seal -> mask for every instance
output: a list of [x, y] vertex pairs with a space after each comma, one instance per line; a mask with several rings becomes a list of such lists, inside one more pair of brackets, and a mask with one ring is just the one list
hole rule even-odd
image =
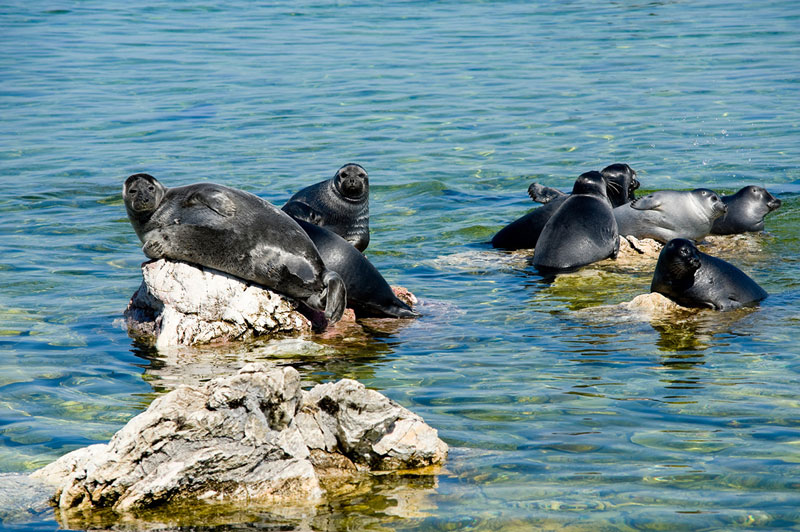
[[762, 187], [751, 185], [742, 188], [734, 194], [729, 196], [722, 195], [721, 199], [727, 208], [727, 212], [715, 220], [710, 233], [718, 235], [724, 235], [763, 231], [765, 227], [764, 219], [766, 215], [778, 209], [782, 204], [781, 200], [775, 197]]
[[535, 248], [540, 237], [541, 232], [549, 219], [570, 195], [564, 194], [537, 208], [536, 208], [510, 223], [495, 234], [490, 243], [493, 247], [507, 250], [530, 249]]
[[607, 258], [616, 258], [619, 250], [619, 236], [613, 210], [606, 194], [606, 186], [604, 178], [599, 172], [593, 171], [582, 174], [577, 180], [571, 193], [545, 224], [535, 249], [533, 264], [540, 273], [549, 274], [568, 272]]
[[355, 310], [357, 317], [415, 318], [420, 316], [405, 303], [397, 298], [389, 285], [377, 269], [366, 257], [340, 236], [324, 228], [302, 220], [296, 220], [314, 243], [327, 268], [337, 273], [344, 281], [347, 290], [347, 306]]
[[172, 188], [167, 188], [150, 175], [141, 173], [127, 177], [123, 189], [123, 197], [130, 222], [143, 245], [143, 252], [151, 259], [164, 258], [189, 262], [216, 269], [242, 279], [254, 282], [304, 302], [313, 308], [324, 311], [327, 319], [332, 323], [340, 319], [344, 310], [347, 296], [344, 282], [338, 274], [327, 268], [310, 238], [292, 218], [264, 200], [247, 192], [211, 183], [203, 183]]
[[341, 167], [331, 179], [311, 185], [295, 193], [281, 209], [296, 220], [301, 220], [324, 227], [342, 237], [363, 253], [369, 242], [369, 182], [367, 173], [361, 165], [349, 163]]
[[717, 194], [709, 189], [702, 188], [689, 191], [662, 190], [637, 198], [630, 203], [615, 208], [614, 212], [618, 225], [620, 235], [640, 238], [651, 238], [665, 243], [675, 238], [686, 238], [697, 241], [703, 238], [710, 233], [714, 220], [726, 212], [726, 207]]
[[754, 306], [769, 295], [757, 283], [738, 268], [727, 262], [699, 251], [691, 240], [679, 238], [669, 241], [659, 254], [651, 285], [651, 292], [657, 292], [671, 299], [682, 306], [697, 308], [709, 308], [717, 310], [730, 310], [747, 306]]
[[[570, 195], [554, 188], [534, 183], [528, 187], [528, 194], [534, 201], [545, 205], [529, 212], [509, 224], [498, 232], [491, 240], [491, 245], [496, 248], [511, 250], [535, 248], [542, 230], [549, 219], [568, 196]], [[621, 205], [630, 202], [635, 196], [635, 192], [640, 185], [635, 172], [629, 165], [622, 163], [616, 163], [606, 167], [600, 172], [606, 184], [606, 194], [613, 206]]]
[[[600, 172], [606, 183], [606, 192], [613, 208], [631, 202], [635, 197], [635, 191], [640, 187], [640, 183], [636, 178], [636, 172], [629, 165], [622, 163], [615, 163], [605, 168]], [[528, 187], [528, 193], [533, 201], [544, 204], [567, 194], [557, 189], [534, 183]]]

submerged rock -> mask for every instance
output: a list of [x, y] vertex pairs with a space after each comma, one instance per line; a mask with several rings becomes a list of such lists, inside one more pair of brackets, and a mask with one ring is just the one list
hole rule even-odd
[[360, 383], [348, 379], [316, 386], [309, 391], [301, 390], [299, 373], [291, 367], [275, 369], [260, 362], [247, 365], [234, 376], [217, 378], [200, 387], [183, 386], [155, 400], [146, 411], [130, 420], [107, 444], [99, 444], [74, 451], [30, 475], [55, 487], [55, 500], [63, 513], [108, 508], [120, 513], [181, 501], [285, 503], [318, 501], [325, 493], [319, 481], [326, 476], [351, 474], [357, 471], [418, 468], [444, 463], [448, 447], [420, 417]]
[[249, 283], [219, 271], [186, 263], [161, 259], [142, 264], [143, 282], [131, 299], [124, 315], [130, 333], [160, 347], [175, 345], [191, 345], [246, 340], [266, 334], [309, 332], [312, 326], [311, 321], [299, 311], [301, 305], [294, 300], [263, 287]]

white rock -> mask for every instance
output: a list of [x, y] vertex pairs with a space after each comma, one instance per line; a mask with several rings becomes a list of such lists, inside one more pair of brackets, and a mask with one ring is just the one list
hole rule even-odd
[[323, 496], [319, 475], [330, 475], [330, 469], [409, 469], [441, 464], [446, 458], [447, 446], [421, 418], [377, 392], [349, 379], [315, 386], [308, 392], [301, 391], [299, 373], [292, 368], [272, 368], [260, 362], [244, 366], [237, 375], [217, 378], [200, 387], [183, 386], [154, 400], [146, 411], [130, 420], [109, 442], [80, 449], [33, 473], [30, 477], [50, 483], [56, 490], [55, 498], [62, 512], [110, 508], [121, 513], [174, 501], [199, 500], [266, 502], [313, 502]]
[[251, 284], [222, 272], [185, 263], [161, 259], [142, 264], [143, 282], [131, 299], [125, 312], [126, 324], [132, 335], [145, 338], [159, 347], [216, 343], [248, 339], [267, 334], [307, 332], [311, 330], [311, 321], [298, 311], [298, 302], [263, 287]]

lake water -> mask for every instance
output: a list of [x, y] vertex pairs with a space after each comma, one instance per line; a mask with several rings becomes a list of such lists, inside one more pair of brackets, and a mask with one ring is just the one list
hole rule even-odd
[[[249, 359], [295, 364], [308, 384], [352, 376], [423, 416], [452, 448], [447, 467], [435, 476], [385, 477], [369, 488], [311, 510], [230, 509], [198, 521], [222, 529], [419, 530], [765, 530], [800, 527], [800, 238], [800, 4], [787, 0], [756, 2], [352, 2], [200, 3], [11, 1], [0, 10], [0, 473], [29, 472], [74, 449], [105, 440], [175, 382], [198, 381], [234, 371]], [[366, 254], [390, 282], [416, 292], [424, 317], [409, 323], [370, 325], [351, 336], [197, 354], [158, 353], [133, 344], [118, 320], [139, 282], [143, 255], [120, 200], [126, 175], [148, 171], [170, 187], [205, 180], [245, 189], [280, 205], [301, 187], [329, 177], [348, 161], [360, 162], [370, 173], [372, 240]], [[706, 186], [728, 194], [749, 183], [765, 186], [785, 203], [767, 219], [767, 233], [744, 240], [721, 255], [747, 272], [771, 294], [756, 311], [698, 314], [680, 322], [636, 319], [593, 306], [618, 304], [648, 290], [653, 267], [603, 263], [548, 285], [521, 256], [494, 251], [485, 244], [497, 230], [532, 207], [525, 190], [532, 180], [568, 190], [577, 174], [623, 161], [636, 169], [645, 190]], [[52, 510], [5, 512], [1, 528], [35, 530], [59, 528]], [[163, 516], [170, 525], [199, 524], [190, 516]]]

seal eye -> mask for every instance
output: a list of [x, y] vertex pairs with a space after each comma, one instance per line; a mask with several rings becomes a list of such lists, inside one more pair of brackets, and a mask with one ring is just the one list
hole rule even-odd
[[127, 191], [131, 194], [136, 194], [137, 192], [138, 191], [134, 188], [131, 188]]
[[155, 189], [156, 188], [152, 185], [148, 186], [148, 192], [153, 192]]

